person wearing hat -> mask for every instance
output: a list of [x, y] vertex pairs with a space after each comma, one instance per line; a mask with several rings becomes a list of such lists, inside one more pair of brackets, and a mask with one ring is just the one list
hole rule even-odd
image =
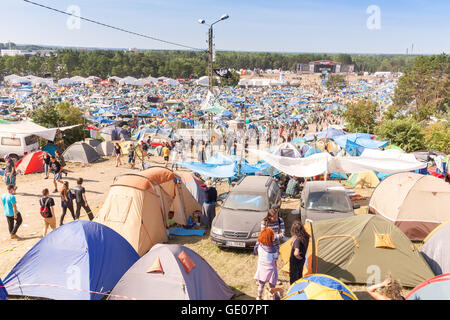
[[10, 156], [6, 155], [4, 158], [6, 164], [4, 172], [4, 179], [7, 186], [11, 185], [14, 187], [13, 194], [14, 194], [17, 188], [16, 183], [16, 171], [15, 167], [14, 162]]
[[205, 191], [206, 199], [202, 207], [202, 215], [201, 219], [202, 224], [210, 228], [213, 220], [215, 217], [215, 208], [217, 200], [217, 191], [215, 187], [214, 188], [210, 179], [206, 183], [206, 189]]

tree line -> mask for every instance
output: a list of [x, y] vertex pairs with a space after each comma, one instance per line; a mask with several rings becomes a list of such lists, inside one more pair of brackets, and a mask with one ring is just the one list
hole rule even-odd
[[[0, 76], [11, 74], [25, 75], [50, 76], [59, 78], [77, 76], [87, 77], [92, 75], [104, 78], [108, 76], [133, 76], [138, 78], [151, 76], [155, 77], [166, 76], [174, 78], [198, 78], [207, 74], [207, 52], [192, 51], [158, 50], [133, 52], [108, 50], [84, 50], [60, 49], [48, 55], [42, 56], [38, 54], [30, 57], [26, 56], [6, 56], [0, 57]], [[365, 71], [369, 72], [384, 71], [397, 72], [412, 64], [414, 57], [405, 55], [360, 55], [338, 54], [299, 54], [256, 52], [241, 52], [221, 51], [216, 53], [215, 67], [219, 68], [242, 69], [278, 69], [295, 71], [300, 63], [306, 64], [312, 61], [321, 60], [331, 60], [345, 64], [354, 64], [356, 72]]]
[[450, 150], [450, 56], [445, 54], [438, 55], [417, 57], [409, 67], [405, 68], [403, 76], [399, 78], [393, 99], [394, 103], [380, 116], [381, 111], [378, 105], [372, 101], [362, 100], [352, 104], [348, 104], [344, 116], [347, 122], [347, 128], [352, 132], [366, 132], [375, 134], [381, 139], [390, 140], [394, 144], [409, 152], [424, 149], [438, 151], [449, 154]]

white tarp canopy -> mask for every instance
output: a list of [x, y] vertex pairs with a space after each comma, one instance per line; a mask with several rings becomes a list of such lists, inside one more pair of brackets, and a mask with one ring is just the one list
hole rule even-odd
[[15, 134], [33, 134], [43, 138], [50, 141], [54, 141], [56, 133], [59, 128], [60, 131], [69, 130], [80, 125], [75, 125], [71, 126], [55, 128], [46, 128], [32, 122], [28, 120], [24, 120], [19, 122], [6, 124], [0, 124], [0, 132], [5, 132], [11, 134], [12, 136]]
[[357, 157], [334, 157], [327, 153], [320, 153], [304, 158], [296, 158], [284, 157], [272, 154], [265, 151], [250, 149], [251, 152], [258, 154], [260, 158], [283, 173], [293, 176], [302, 177], [310, 177], [323, 174], [329, 171], [336, 171], [342, 173], [353, 173], [364, 172], [372, 170], [384, 173], [394, 173], [411, 171], [424, 168], [428, 165], [426, 163], [417, 161], [413, 155], [408, 154], [391, 150], [384, 151], [378, 150], [365, 149], [361, 156]]

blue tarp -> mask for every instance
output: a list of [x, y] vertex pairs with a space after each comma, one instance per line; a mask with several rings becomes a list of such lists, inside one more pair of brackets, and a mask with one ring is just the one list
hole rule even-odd
[[317, 153], [322, 153], [322, 152], [318, 147], [314, 148], [314, 146], [312, 146], [304, 153], [304, 157], [307, 157]]
[[185, 236], [203, 236], [205, 232], [205, 230], [194, 229], [176, 228], [169, 228], [169, 233], [170, 235]]
[[365, 148], [372, 149], [376, 149], [385, 147], [390, 141], [382, 141], [374, 140], [373, 135], [365, 133], [350, 133], [352, 134], [341, 135], [333, 137], [333, 140], [342, 148], [346, 148], [347, 140], [356, 143], [361, 146]]
[[[209, 158], [205, 163], [197, 162], [178, 162], [176, 163], [190, 170], [198, 173], [207, 177], [222, 178], [233, 178], [237, 177], [239, 170], [239, 163], [240, 159], [239, 156], [230, 156], [219, 153], [217, 153]], [[270, 167], [270, 165], [264, 162], [260, 163], [250, 164], [244, 159], [242, 159], [241, 166], [241, 174], [253, 175]]]
[[329, 128], [315, 134], [309, 134], [305, 136], [306, 141], [310, 141], [314, 140], [314, 135], [315, 135], [317, 139], [321, 139], [332, 138], [346, 134], [344, 132], [344, 131], [337, 129], [333, 128]]
[[[101, 224], [90, 221], [78, 220], [59, 227], [51, 232], [30, 249], [14, 267], [4, 280], [10, 295], [28, 296], [62, 300], [98, 300], [104, 298], [103, 294], [92, 293], [87, 291], [104, 292], [111, 291], [126, 271], [138, 260], [139, 256], [130, 244], [123, 237], [113, 230]], [[47, 285], [59, 286], [53, 288]], [[37, 286], [39, 284], [48, 286]]]
[[44, 151], [48, 153], [53, 156], [55, 156], [55, 151], [59, 149], [58, 147], [52, 144], [48, 144], [43, 147], [42, 146], [42, 151]]
[[365, 148], [362, 146], [356, 143], [349, 140], [347, 140], [345, 148], [346, 152], [351, 156], [360, 156], [364, 150]]

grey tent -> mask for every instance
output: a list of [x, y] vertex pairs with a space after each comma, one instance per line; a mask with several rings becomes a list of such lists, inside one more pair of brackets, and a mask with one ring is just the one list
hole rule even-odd
[[113, 155], [114, 151], [114, 143], [113, 143], [109, 141], [103, 141], [103, 142], [96, 146], [95, 148], [99, 155], [104, 156], [109, 156]]
[[78, 162], [89, 163], [97, 161], [100, 157], [95, 149], [89, 145], [83, 142], [76, 142], [67, 148], [63, 154], [64, 159], [69, 162]]
[[126, 140], [124, 141], [130, 140], [130, 136], [127, 130], [123, 128], [116, 126], [112, 125], [112, 126], [105, 127], [100, 129], [99, 131], [101, 135], [104, 139], [105, 141], [122, 140]]
[[228, 300], [233, 296], [233, 292], [218, 275], [215, 271], [202, 257], [192, 250], [181, 245], [175, 244], [157, 244], [146, 254], [142, 257], [127, 271], [116, 285], [108, 299], [121, 299], [121, 297], [134, 298], [140, 300]]
[[443, 223], [430, 233], [424, 241], [424, 243], [420, 250], [420, 251], [428, 263], [435, 274], [438, 275], [450, 273], [450, 251], [448, 247], [450, 243], [450, 220], [444, 223]]
[[86, 139], [84, 142], [88, 144], [94, 148], [95, 148], [102, 143], [102, 140], [96, 139]]

